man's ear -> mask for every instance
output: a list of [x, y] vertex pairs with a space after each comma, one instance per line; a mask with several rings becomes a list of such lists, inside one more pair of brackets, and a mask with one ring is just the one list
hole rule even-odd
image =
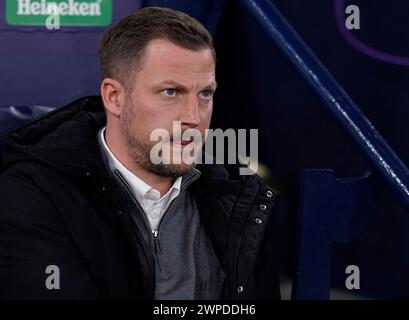
[[121, 83], [111, 78], [105, 78], [101, 84], [101, 94], [103, 102], [107, 112], [115, 116], [119, 117], [124, 107], [125, 103], [125, 89]]

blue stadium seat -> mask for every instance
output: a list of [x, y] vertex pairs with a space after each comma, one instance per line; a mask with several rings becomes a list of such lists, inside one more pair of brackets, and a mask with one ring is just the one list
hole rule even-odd
[[[373, 185], [369, 173], [359, 178], [337, 179], [332, 170], [316, 170], [305, 170], [302, 176], [300, 210], [298, 219], [296, 275], [293, 284], [293, 291], [292, 298], [298, 300], [326, 300], [330, 298], [330, 289], [337, 284], [344, 285], [347, 275], [345, 269], [346, 265], [334, 267], [333, 261], [337, 260], [343, 262], [347, 261], [353, 264], [354, 260], [349, 259], [346, 252], [339, 252], [344, 256], [340, 259], [336, 259], [337, 252], [333, 249], [335, 244], [359, 241], [364, 238], [367, 233], [368, 227], [374, 219], [375, 207], [375, 199]], [[339, 270], [338, 274], [334, 274], [335, 269]]]

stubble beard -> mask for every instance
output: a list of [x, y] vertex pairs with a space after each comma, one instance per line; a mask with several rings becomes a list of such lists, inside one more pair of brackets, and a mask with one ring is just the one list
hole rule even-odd
[[161, 176], [175, 178], [180, 177], [195, 167], [195, 163], [190, 165], [186, 164], [177, 164], [153, 163], [150, 158], [152, 147], [156, 144], [153, 142], [144, 142], [135, 135], [132, 130], [132, 121], [134, 118], [133, 109], [133, 105], [130, 99], [127, 99], [127, 102], [125, 106], [123, 115], [124, 119], [123, 124], [121, 127], [122, 134], [125, 139], [128, 154], [135, 163], [148, 172]]

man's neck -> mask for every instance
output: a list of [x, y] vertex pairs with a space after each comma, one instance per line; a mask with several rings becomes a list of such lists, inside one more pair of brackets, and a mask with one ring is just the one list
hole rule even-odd
[[105, 132], [105, 141], [107, 145], [110, 150], [120, 163], [128, 169], [132, 173], [147, 184], [153, 188], [159, 191], [162, 196], [167, 193], [172, 186], [175, 180], [174, 178], [170, 177], [161, 176], [154, 173], [148, 171], [143, 168], [131, 158], [125, 150], [125, 148], [117, 147], [121, 144], [116, 143], [115, 138], [113, 138]]

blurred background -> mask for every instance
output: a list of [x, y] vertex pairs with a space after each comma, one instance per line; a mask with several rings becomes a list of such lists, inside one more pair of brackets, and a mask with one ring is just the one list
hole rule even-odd
[[[280, 191], [281, 197], [273, 216], [277, 250], [281, 267], [283, 299], [306, 299], [409, 299], [409, 213], [403, 202], [394, 192], [354, 140], [271, 39], [267, 31], [249, 9], [245, 0], [100, 0], [104, 5], [101, 20], [63, 21], [60, 29], [48, 30], [40, 18], [18, 17], [13, 11], [19, 0], [0, 0], [0, 133], [2, 137], [9, 130], [82, 96], [99, 94], [99, 68], [97, 54], [102, 32], [122, 17], [144, 6], [166, 6], [186, 12], [201, 21], [213, 33], [217, 55], [217, 80], [219, 88], [216, 94], [212, 128], [259, 128], [259, 159], [263, 165], [260, 173], [267, 182]], [[271, 2], [332, 74], [405, 165], [409, 163], [409, 40], [409, 2], [402, 0], [355, 1], [321, 0], [310, 1], [294, 0], [265, 0], [260, 2]], [[360, 10], [360, 29], [348, 30], [341, 28], [347, 18], [345, 7], [355, 4]], [[314, 176], [304, 174], [306, 169], [330, 170], [333, 181], [327, 185], [318, 185]], [[348, 276], [345, 269], [350, 265], [359, 266], [359, 288], [348, 290], [345, 283]], [[324, 192], [312, 201], [304, 200], [311, 189]], [[327, 235], [314, 242], [308, 231]], [[335, 223], [340, 215], [351, 217], [346, 223]], [[343, 239], [336, 237], [342, 227], [348, 236]], [[362, 185], [347, 185], [354, 181], [364, 181]], [[328, 280], [323, 286], [322, 275]]]

